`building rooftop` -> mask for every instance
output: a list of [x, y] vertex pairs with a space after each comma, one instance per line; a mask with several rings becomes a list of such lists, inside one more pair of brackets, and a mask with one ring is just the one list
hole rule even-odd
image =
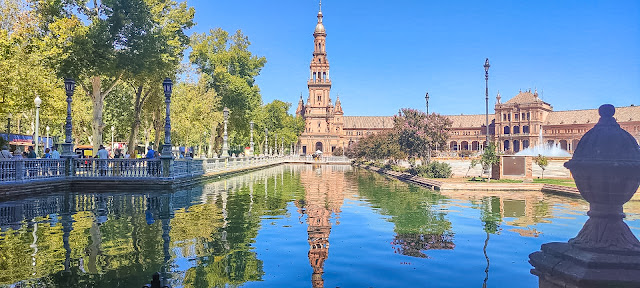
[[[576, 124], [582, 124], [597, 123], [600, 117], [597, 109], [589, 109], [585, 110], [554, 111], [550, 112], [544, 124], [547, 125]], [[614, 117], [619, 122], [640, 121], [640, 106], [627, 106], [625, 107], [616, 107], [616, 111]]]
[[533, 94], [530, 90], [522, 92], [521, 90], [517, 95], [506, 102], [505, 104], [519, 104], [538, 103], [545, 103], [538, 96], [538, 94], [536, 90]]
[[393, 128], [393, 116], [344, 116], [344, 129], [389, 129]]
[[[485, 114], [478, 114], [474, 115], [443, 115], [453, 121], [452, 128], [459, 128], [463, 127], [476, 128], [481, 127], [485, 124], [486, 120]], [[489, 114], [489, 125], [491, 125], [495, 119], [495, 114]]]

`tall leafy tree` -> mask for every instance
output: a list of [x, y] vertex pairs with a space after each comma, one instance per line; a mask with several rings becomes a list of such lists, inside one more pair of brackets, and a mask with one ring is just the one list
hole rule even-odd
[[[200, 77], [197, 83], [190, 80], [178, 83], [174, 88], [174, 92], [172, 100], [172, 127], [174, 143], [186, 146], [200, 146], [207, 142], [211, 135], [215, 134], [217, 125], [222, 122], [222, 112], [220, 112], [220, 98], [214, 89], [208, 87], [207, 83], [211, 79], [205, 74]], [[213, 146], [211, 142], [208, 144]]]
[[[129, 152], [133, 153], [141, 122], [141, 115], [145, 106], [153, 119], [153, 128], [157, 128], [159, 119], [163, 117], [162, 109], [153, 105], [145, 105], [149, 98], [162, 98], [162, 88], [160, 84], [164, 78], [175, 75], [182, 59], [184, 50], [188, 45], [189, 37], [185, 34], [185, 30], [193, 26], [194, 9], [186, 6], [186, 2], [177, 3], [171, 0], [144, 0], [150, 10], [153, 24], [140, 45], [140, 57], [136, 58], [136, 62], [131, 64], [131, 69], [127, 70], [125, 76], [135, 92], [133, 102], [133, 119], [130, 123], [128, 146]], [[155, 129], [154, 145], [158, 145], [159, 129]], [[150, 104], [163, 104], [165, 103], [152, 100]]]
[[401, 148], [406, 152], [408, 157], [413, 158], [423, 158], [430, 162], [430, 152], [438, 146], [444, 147], [448, 138], [448, 132], [452, 124], [452, 120], [435, 113], [428, 115], [420, 110], [405, 108], [400, 111], [399, 115], [394, 117], [394, 126], [393, 131]]
[[[51, 127], [51, 135], [60, 136], [63, 132], [64, 114], [66, 110], [62, 85], [52, 69], [44, 64], [50, 51], [41, 36], [41, 30], [38, 25], [38, 15], [28, 8], [27, 3], [23, 0], [0, 0], [0, 69], [2, 73], [0, 77], [0, 112], [4, 117], [11, 113], [14, 119], [12, 133], [20, 132], [24, 133], [27, 131], [16, 128], [20, 122], [34, 122], [34, 99], [37, 95], [42, 99], [40, 123], [42, 136], [47, 125]], [[32, 128], [28, 133], [34, 133]]]
[[301, 117], [292, 115], [288, 113], [291, 103], [285, 102], [278, 100], [274, 100], [271, 102], [261, 107], [256, 114], [254, 121], [256, 124], [254, 128], [254, 141], [261, 144], [256, 146], [256, 151], [263, 151], [265, 137], [264, 136], [264, 129], [267, 128], [269, 132], [269, 144], [272, 145], [276, 143], [274, 138], [277, 133], [277, 141], [279, 147], [284, 138], [285, 147], [293, 143], [297, 143], [299, 137], [304, 130], [305, 126], [304, 120]]
[[52, 51], [57, 52], [48, 59], [58, 71], [60, 76], [76, 78], [79, 88], [92, 100], [92, 139], [95, 149], [102, 144], [104, 123], [103, 119], [104, 99], [114, 89], [126, 73], [136, 73], [147, 68], [149, 59], [156, 59], [148, 54], [157, 51], [164, 39], [156, 37], [160, 35], [155, 28], [157, 23], [151, 10], [151, 5], [144, 0], [97, 0], [61, 1], [31, 0], [33, 10], [38, 13], [41, 25]]
[[[255, 115], [256, 111], [262, 104], [259, 87], [255, 84], [255, 80], [266, 63], [266, 58], [253, 55], [249, 50], [250, 43], [248, 38], [239, 30], [232, 35], [222, 29], [218, 28], [209, 31], [208, 33], [194, 34], [191, 38], [192, 51], [189, 58], [191, 62], [198, 68], [201, 73], [209, 76], [208, 86], [214, 89], [221, 100], [218, 112], [227, 107], [231, 111], [228, 128], [230, 132], [231, 139], [243, 139], [235, 144], [244, 143], [248, 139], [249, 123]], [[217, 136], [220, 140], [222, 133], [222, 129], [217, 129]]]

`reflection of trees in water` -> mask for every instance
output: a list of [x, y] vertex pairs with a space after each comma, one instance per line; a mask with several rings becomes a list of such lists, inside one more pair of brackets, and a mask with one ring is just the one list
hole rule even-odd
[[421, 251], [428, 250], [447, 250], [454, 249], [455, 245], [453, 241], [453, 233], [446, 233], [448, 234], [436, 235], [414, 234], [408, 234], [396, 235], [391, 243], [394, 245], [394, 252], [402, 255], [423, 258], [428, 258], [428, 256]]
[[379, 175], [369, 172], [348, 174], [356, 178], [360, 196], [367, 198], [374, 208], [378, 208], [380, 213], [391, 216], [389, 220], [395, 224], [394, 230], [397, 234], [391, 243], [395, 252], [404, 255], [423, 258], [428, 257], [422, 251], [433, 249], [451, 249], [455, 247], [451, 223], [446, 217], [446, 212], [441, 211], [437, 206], [446, 202], [447, 198], [438, 193], [412, 185], [395, 180], [391, 180]]
[[[173, 286], [194, 287], [236, 286], [249, 281], [259, 281], [264, 273], [263, 265], [251, 247], [261, 225], [261, 216], [278, 216], [286, 214], [286, 205], [294, 197], [302, 198], [299, 180], [285, 165], [169, 193], [157, 191], [127, 193], [76, 194], [72, 193], [35, 197], [19, 201], [0, 203], [0, 252], [0, 285], [16, 283], [27, 287], [139, 287], [149, 282], [154, 271], [164, 271]], [[187, 258], [191, 268], [175, 272], [175, 257]], [[36, 267], [32, 265], [33, 250], [30, 246], [38, 248], [34, 256]], [[253, 193], [264, 190], [268, 193]], [[33, 223], [37, 223], [37, 232]]]

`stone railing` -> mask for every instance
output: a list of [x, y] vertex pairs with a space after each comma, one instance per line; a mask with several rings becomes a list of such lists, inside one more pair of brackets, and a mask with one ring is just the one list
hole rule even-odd
[[[118, 178], [135, 179], [172, 179], [198, 176], [215, 173], [220, 173], [257, 168], [282, 163], [350, 163], [349, 158], [342, 156], [329, 156], [317, 158], [300, 156], [257, 156], [255, 157], [239, 157], [196, 159], [177, 159], [167, 162], [163, 159], [104, 159], [82, 158], [60, 159], [26, 159], [14, 161], [0, 161], [0, 184], [23, 183], [38, 179], [50, 179], [54, 180], [59, 178], [104, 179]], [[167, 172], [165, 166], [170, 168]]]
[[72, 177], [85, 178], [112, 177], [135, 178], [154, 178], [162, 176], [162, 167], [160, 159], [84, 159], [86, 158], [79, 159], [77, 158], [72, 160], [73, 162], [73, 170]]
[[61, 178], [65, 176], [65, 160], [61, 159], [25, 159], [21, 160], [15, 161], [8, 160], [0, 161], [0, 182], [24, 181], [40, 179], [55, 178]]

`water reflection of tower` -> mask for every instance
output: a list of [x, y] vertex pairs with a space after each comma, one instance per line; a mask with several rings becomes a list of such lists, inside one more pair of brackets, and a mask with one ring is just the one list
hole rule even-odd
[[321, 166], [300, 171], [301, 182], [305, 189], [305, 199], [301, 206], [307, 216], [309, 249], [308, 256], [313, 271], [312, 278], [312, 287], [324, 287], [324, 281], [322, 277], [324, 270], [324, 261], [328, 258], [329, 244], [329, 237], [331, 230], [331, 214], [334, 213], [337, 217], [344, 199], [344, 173], [335, 170], [330, 166]]

